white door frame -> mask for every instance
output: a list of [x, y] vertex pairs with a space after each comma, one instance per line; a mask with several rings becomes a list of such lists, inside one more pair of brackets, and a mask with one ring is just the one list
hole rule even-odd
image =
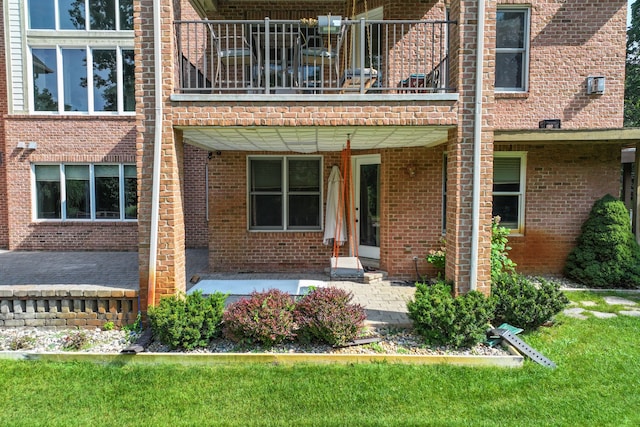
[[[354, 205], [355, 209], [351, 212], [355, 215], [355, 221], [350, 222], [356, 225], [356, 231], [355, 236], [358, 247], [358, 255], [365, 258], [380, 259], [380, 250], [379, 246], [372, 246], [360, 245], [360, 211], [360, 166], [362, 165], [381, 164], [381, 158], [379, 154], [372, 154], [368, 155], [360, 155], [352, 156], [352, 164], [354, 193]], [[379, 195], [378, 196], [378, 200], [380, 200]]]

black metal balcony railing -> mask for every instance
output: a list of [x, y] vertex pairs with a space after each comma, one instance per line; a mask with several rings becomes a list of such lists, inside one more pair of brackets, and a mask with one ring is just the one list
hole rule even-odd
[[310, 21], [274, 20], [267, 18], [263, 20], [226, 21], [175, 21], [176, 62], [178, 79], [176, 92], [223, 94], [235, 93], [256, 94], [274, 94], [297, 93], [301, 94], [386, 93], [436, 93], [453, 91], [448, 86], [447, 51], [447, 33], [452, 21], [343, 20], [340, 26], [324, 31], [316, 26], [306, 24]]

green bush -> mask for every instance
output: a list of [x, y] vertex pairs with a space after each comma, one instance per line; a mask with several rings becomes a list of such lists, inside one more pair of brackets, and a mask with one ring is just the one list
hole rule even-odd
[[456, 347], [462, 347], [473, 346], [484, 339], [494, 308], [494, 302], [492, 298], [486, 298], [481, 292], [473, 291], [454, 298], [449, 284], [440, 281], [430, 286], [423, 283], [418, 283], [414, 299], [407, 303], [409, 317], [413, 322], [414, 330], [430, 344], [443, 345], [450, 345]]
[[581, 232], [576, 246], [568, 256], [565, 266], [565, 275], [570, 278], [590, 287], [600, 288], [607, 287], [637, 287], [640, 283], [640, 247], [637, 243], [632, 233], [628, 211], [621, 201], [610, 195], [606, 195], [595, 203], [587, 219], [582, 226]]
[[187, 295], [174, 295], [161, 299], [159, 305], [155, 307], [149, 307], [148, 316], [153, 333], [161, 342], [167, 345], [172, 349], [180, 348], [190, 350], [200, 347], [206, 347], [214, 336], [218, 333], [224, 309], [224, 302], [227, 296], [218, 292], [204, 297], [200, 290]]
[[491, 274], [492, 282], [496, 280], [503, 274], [514, 274], [516, 265], [508, 256], [508, 251], [512, 249], [508, 245], [508, 237], [511, 231], [507, 228], [499, 225], [501, 218], [497, 216], [492, 219], [491, 253]]
[[560, 285], [540, 278], [536, 280], [540, 283], [535, 284], [523, 275], [515, 274], [503, 274], [492, 285], [492, 294], [496, 301], [494, 324], [498, 325], [505, 322], [514, 326], [529, 330], [535, 329], [551, 319], [556, 314], [561, 311], [570, 302], [560, 289]]
[[[499, 225], [501, 218], [497, 216], [492, 219], [491, 254], [491, 274], [492, 280], [497, 279], [502, 273], [514, 273], [516, 265], [508, 256], [508, 251], [512, 249], [508, 245], [508, 237], [510, 233], [509, 229]], [[440, 274], [445, 271], [446, 263], [446, 243], [444, 239], [440, 240], [442, 245], [439, 250], [431, 250], [426, 258], [427, 262], [433, 265], [438, 270], [438, 279], [440, 279]]]
[[295, 337], [294, 328], [294, 317], [293, 312], [295, 304], [290, 294], [275, 289], [264, 292], [253, 292], [249, 298], [243, 298], [229, 306], [223, 316], [224, 323], [223, 332], [226, 338], [242, 344], [252, 344], [257, 343], [269, 346], [275, 345], [287, 340], [291, 340]]
[[335, 346], [339, 346], [355, 339], [363, 329], [366, 316], [364, 308], [360, 305], [351, 303], [353, 295], [349, 292], [335, 287], [321, 287], [315, 289], [298, 301], [294, 313], [295, 319], [299, 328], [298, 337], [301, 341], [317, 340]]

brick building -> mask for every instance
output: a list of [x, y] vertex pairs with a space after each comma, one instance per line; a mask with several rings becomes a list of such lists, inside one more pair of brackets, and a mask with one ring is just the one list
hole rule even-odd
[[185, 288], [185, 247], [207, 247], [210, 271], [322, 271], [328, 267], [333, 247], [323, 244], [325, 227], [333, 215], [326, 210], [329, 179], [334, 164], [344, 169], [341, 156], [349, 139], [351, 154], [354, 234], [359, 256], [400, 279], [433, 272], [423, 258], [446, 237], [446, 277], [455, 282], [458, 293], [474, 289], [489, 292], [490, 219], [497, 214], [511, 230], [512, 257], [524, 273], [559, 273], [593, 202], [607, 193], [620, 195], [620, 149], [638, 142], [638, 130], [622, 129], [626, 22], [626, 0], [441, 1], [437, 0], [303, 2], [204, 0], [165, 2], [121, 0], [106, 5], [10, 0], [4, 3], [4, 49], [7, 102], [1, 101], [3, 142], [0, 193], [6, 202], [0, 209], [0, 247], [29, 250], [139, 250], [140, 260], [140, 294], [144, 303]]

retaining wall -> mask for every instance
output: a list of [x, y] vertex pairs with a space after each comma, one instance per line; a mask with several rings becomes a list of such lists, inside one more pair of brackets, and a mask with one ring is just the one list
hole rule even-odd
[[134, 290], [120, 290], [52, 289], [23, 290], [5, 289], [0, 291], [0, 327], [22, 327], [27, 326], [61, 328], [75, 327], [86, 328], [102, 327], [107, 321], [112, 321], [116, 326], [120, 326], [134, 323], [138, 313], [138, 292]]

